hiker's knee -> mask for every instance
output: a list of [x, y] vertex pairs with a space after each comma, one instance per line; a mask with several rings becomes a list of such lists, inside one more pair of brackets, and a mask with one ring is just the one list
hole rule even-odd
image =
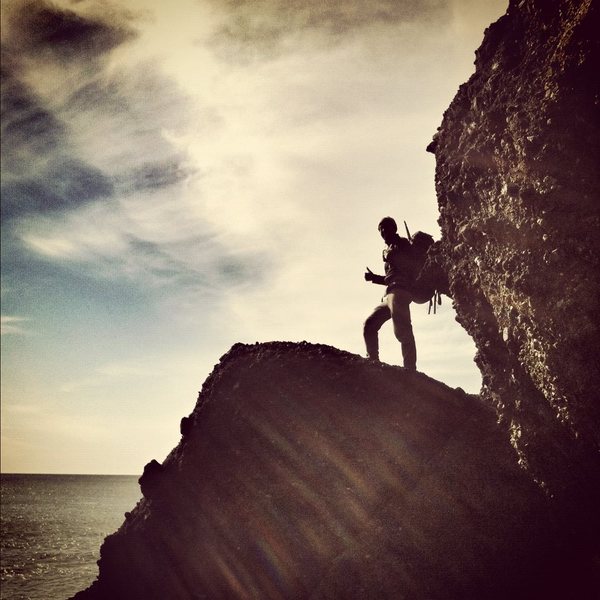
[[411, 322], [400, 322], [394, 324], [394, 332], [395, 336], [399, 342], [404, 343], [411, 342], [414, 338]]

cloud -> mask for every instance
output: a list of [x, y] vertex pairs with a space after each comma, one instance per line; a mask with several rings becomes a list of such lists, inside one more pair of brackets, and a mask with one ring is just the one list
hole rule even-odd
[[145, 162], [120, 175], [116, 175], [115, 179], [121, 193], [148, 191], [156, 190], [174, 185], [181, 182], [194, 173], [193, 170], [185, 166], [183, 157], [173, 156], [164, 160], [161, 160]]
[[[7, 214], [24, 218], [14, 228], [33, 256], [94, 277], [132, 280], [147, 288], [172, 288], [174, 292], [206, 293], [207, 289], [244, 286], [278, 277], [275, 271], [295, 261], [316, 261], [314, 248], [325, 244], [319, 238], [340, 236], [334, 255], [360, 230], [354, 221], [342, 232], [336, 232], [340, 205], [346, 213], [359, 214], [365, 204], [398, 193], [395, 162], [406, 152], [408, 169], [416, 171], [411, 155], [429, 139], [426, 121], [412, 116], [427, 102], [427, 93], [407, 92], [405, 79], [392, 77], [400, 65], [416, 76], [419, 66], [439, 47], [430, 40], [445, 37], [446, 31], [420, 38], [424, 26], [449, 15], [444, 1], [316, 2], [289, 3], [282, 0], [215, 2], [212, 13], [193, 3], [184, 3], [186, 28], [174, 27], [176, 11], [160, 7], [157, 20], [140, 24], [138, 39], [106, 33], [111, 15], [96, 28], [82, 25], [95, 20], [66, 11], [62, 19], [43, 11], [41, 40], [51, 39], [49, 23], [65, 28], [75, 47], [88, 34], [93, 57], [108, 55], [129, 39], [126, 53], [110, 64], [95, 60], [84, 68], [69, 50], [58, 61], [66, 76], [60, 90], [35, 63], [20, 65], [22, 80], [38, 82], [29, 92], [29, 101], [60, 125], [54, 146], [47, 144], [35, 170], [5, 178]], [[227, 27], [229, 32], [221, 40], [233, 54], [243, 45], [261, 51], [261, 38], [287, 49], [267, 64], [222, 65], [209, 48]], [[402, 182], [404, 194], [419, 195], [409, 173]], [[18, 30], [27, 31], [33, 21], [21, 12]], [[429, 44], [425, 59], [420, 56], [416, 41]], [[186, 27], [207, 14], [208, 25]], [[166, 64], [176, 65], [168, 78], [160, 70]], [[314, 34], [332, 42], [314, 45]], [[112, 26], [116, 32], [124, 30], [118, 18]], [[43, 63], [53, 65], [54, 54], [47, 55]], [[78, 11], [94, 2], [71, 5]], [[306, 248], [300, 256], [294, 246]]]
[[11, 45], [18, 47], [21, 53], [39, 58], [40, 54], [66, 60], [89, 60], [106, 53], [128, 40], [135, 37], [135, 32], [125, 23], [110, 23], [97, 18], [88, 18], [68, 9], [61, 8], [55, 4], [41, 0], [33, 0], [28, 2], [16, 3], [6, 18], [9, 30], [8, 40]]
[[[80, 205], [112, 197], [116, 186], [121, 194], [173, 185], [188, 176], [182, 155], [174, 150], [166, 135], [166, 125], [174, 123], [185, 99], [170, 80], [160, 75], [154, 65], [138, 63], [114, 69], [108, 61], [109, 54], [137, 35], [125, 20], [134, 18], [124, 10], [104, 6], [102, 17], [85, 15], [45, 2], [15, 2], [7, 12], [2, 34], [2, 218], [11, 220], [25, 214], [72, 209]], [[86, 3], [77, 10], [94, 7], [97, 13], [102, 7], [96, 3]]]
[[102, 198], [106, 198], [112, 195], [113, 189], [112, 181], [98, 169], [72, 158], [59, 156], [50, 159], [35, 174], [17, 179], [9, 180], [2, 186], [2, 219], [11, 218], [24, 213], [33, 212], [43, 213], [49, 211], [70, 208]]
[[184, 196], [174, 203], [168, 203], [173, 189], [160, 188], [140, 196], [134, 195], [109, 204], [97, 203], [61, 214], [22, 218], [14, 231], [30, 253], [30, 259], [45, 260], [81, 276], [109, 281], [133, 282], [143, 290], [160, 296], [167, 295], [189, 303], [193, 297], [211, 296], [261, 281], [272, 261], [260, 246], [238, 248], [232, 247], [200, 217], [196, 217], [191, 206], [187, 205]]
[[[443, 3], [381, 2], [372, 4], [341, 2], [323, 6], [319, 3], [245, 2], [218, 5], [214, 23], [202, 32], [210, 45], [226, 22], [242, 29], [221, 40], [233, 53], [239, 49], [237, 39], [261, 50], [254, 26], [263, 22], [273, 26], [273, 38], [287, 50], [266, 64], [220, 65], [191, 34], [186, 40], [166, 38], [159, 52], [147, 30], [139, 34], [147, 46], [137, 48], [131, 61], [89, 73], [60, 93], [55, 113], [70, 125], [69, 142], [83, 163], [110, 177], [113, 188], [76, 205], [63, 202], [61, 214], [23, 220], [17, 231], [33, 255], [88, 276], [110, 280], [127, 279], [145, 288], [168, 293], [190, 307], [196, 295], [217, 294], [223, 289], [258, 288], [268, 280], [277, 284], [266, 287], [274, 298], [293, 298], [311, 312], [314, 303], [306, 286], [320, 287], [313, 271], [328, 279], [334, 277], [349, 242], [358, 255], [352, 236], [363, 234], [355, 221], [339, 230], [340, 206], [345, 214], [360, 214], [365, 203], [397, 193], [396, 160], [418, 135], [424, 121], [412, 118], [425, 101], [391, 76], [401, 61], [404, 69], [418, 61], [418, 52], [410, 46], [418, 37], [422, 23], [445, 15]], [[174, 81], [162, 75], [155, 65], [167, 64], [171, 51], [180, 52]], [[324, 254], [316, 249], [327, 248], [332, 258], [326, 271], [314, 265]], [[333, 43], [313, 45], [313, 35], [321, 35]], [[57, 195], [48, 177], [44, 190], [54, 199]], [[185, 87], [198, 73], [207, 72], [194, 86]], [[186, 16], [192, 22], [203, 13], [197, 8]], [[280, 305], [278, 322], [285, 324], [287, 312]], [[403, 192], [412, 193], [411, 181], [403, 181]], [[211, 129], [206, 135], [206, 122], [193, 117], [208, 117]], [[161, 61], [148, 61], [153, 52], [158, 52]], [[284, 277], [292, 271], [305, 281]], [[419, 147], [430, 138], [427, 130]], [[257, 312], [269, 312], [259, 303]], [[231, 297], [223, 301], [231, 309]]]
[[2, 164], [4, 172], [19, 173], [28, 168], [35, 157], [46, 155], [55, 150], [65, 138], [66, 126], [52, 112], [46, 109], [30, 88], [15, 76], [16, 66], [11, 59], [10, 54], [3, 45], [2, 49], [1, 88], [2, 114]]
[[0, 330], [2, 335], [28, 335], [29, 332], [19, 325], [30, 320], [27, 318], [15, 316], [2, 315], [0, 318], [1, 327]]
[[293, 4], [286, 0], [212, 0], [225, 15], [222, 24], [213, 35], [212, 44], [222, 57], [243, 62], [259, 56], [277, 56], [288, 51], [294, 44], [288, 44], [287, 40], [308, 35], [317, 45], [330, 46], [362, 30], [381, 27], [391, 28], [408, 23], [437, 20], [448, 14], [446, 3], [439, 0], [374, 0], [368, 3], [357, 0], [336, 0], [329, 2], [318, 0], [306, 0]]
[[64, 121], [51, 111], [34, 92], [14, 76], [10, 65], [3, 70], [2, 105], [2, 141], [1, 150], [2, 172], [2, 219], [10, 219], [27, 212], [41, 212], [67, 208], [112, 195], [112, 184], [109, 178], [98, 169], [74, 157], [68, 141], [68, 128]]

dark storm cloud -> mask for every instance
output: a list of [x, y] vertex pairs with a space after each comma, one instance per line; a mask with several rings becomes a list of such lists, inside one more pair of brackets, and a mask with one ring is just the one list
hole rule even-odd
[[212, 0], [218, 7], [226, 12], [227, 20], [213, 38], [213, 43], [218, 50], [226, 46], [237, 45], [241, 51], [253, 53], [277, 53], [282, 50], [281, 43], [289, 34], [300, 32], [322, 34], [329, 44], [335, 43], [338, 39], [353, 32], [367, 27], [424, 21], [439, 19], [448, 14], [448, 4], [442, 0], [373, 0], [368, 2], [361, 0], [334, 0], [326, 3], [321, 0], [300, 0], [293, 2], [286, 0]]
[[22, 3], [8, 14], [9, 31], [8, 36], [10, 43], [19, 47], [21, 53], [39, 55], [40, 53], [51, 54], [60, 58], [71, 60], [76, 57], [87, 59], [103, 54], [135, 36], [135, 32], [123, 24], [110, 23], [82, 16], [72, 11], [60, 8], [49, 2], [35, 0]]
[[35, 176], [25, 177], [10, 181], [3, 181], [2, 188], [2, 200], [1, 211], [3, 219], [15, 217], [29, 212], [45, 212], [75, 207], [91, 201], [110, 196], [113, 192], [113, 185], [110, 179], [97, 169], [74, 159], [66, 157], [51, 159], [43, 170], [38, 171]]

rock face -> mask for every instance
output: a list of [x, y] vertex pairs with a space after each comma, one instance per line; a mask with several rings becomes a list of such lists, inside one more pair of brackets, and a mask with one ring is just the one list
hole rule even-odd
[[[91, 589], [77, 595], [76, 599], [327, 598], [533, 598], [532, 589], [545, 593], [560, 586], [565, 571], [578, 582], [568, 564], [579, 563], [580, 550], [573, 541], [556, 535], [544, 494], [517, 465], [512, 448], [497, 426], [494, 412], [479, 399], [419, 374], [380, 364], [325, 346], [283, 343], [248, 346], [235, 345], [205, 383], [193, 413], [183, 421], [183, 439], [162, 464], [151, 461], [140, 480], [144, 497], [116, 534], [108, 537], [102, 547], [99, 578]], [[560, 570], [553, 568], [557, 560], [565, 561]]]
[[455, 96], [429, 149], [436, 154], [436, 183], [443, 236], [441, 248], [459, 321], [474, 339], [478, 349], [477, 362], [483, 374], [483, 396], [495, 406], [522, 463], [551, 494], [566, 497], [573, 494], [572, 502], [597, 502], [600, 485], [600, 415], [599, 304], [600, 102], [598, 70], [600, 66], [598, 3], [590, 0], [511, 0], [507, 14], [489, 27], [476, 59], [476, 72]]

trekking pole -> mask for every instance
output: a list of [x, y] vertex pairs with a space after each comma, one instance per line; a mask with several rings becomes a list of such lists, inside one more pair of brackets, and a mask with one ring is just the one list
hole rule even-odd
[[412, 241], [412, 237], [409, 231], [409, 229], [407, 225], [406, 221], [404, 221], [405, 228], [409, 241]]

